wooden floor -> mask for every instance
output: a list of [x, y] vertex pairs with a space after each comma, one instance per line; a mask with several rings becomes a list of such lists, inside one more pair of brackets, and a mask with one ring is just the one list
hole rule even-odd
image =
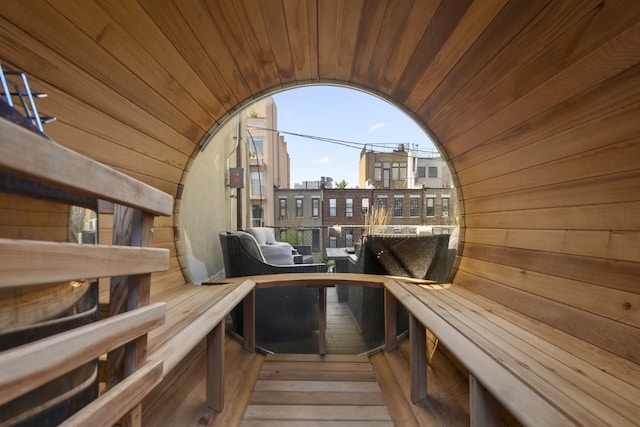
[[326, 346], [328, 354], [360, 354], [372, 350], [367, 345], [357, 325], [347, 302], [339, 302], [335, 286], [326, 289], [326, 313], [327, 317], [326, 336]]
[[[266, 425], [265, 416], [282, 417], [283, 407], [287, 404], [286, 416], [299, 418], [286, 421], [279, 420], [275, 425], [288, 427], [294, 425], [312, 426], [311, 417], [320, 425], [361, 426], [467, 426], [469, 422], [468, 388], [466, 376], [438, 351], [431, 359], [431, 365], [428, 371], [429, 397], [419, 404], [409, 403], [409, 344], [405, 340], [396, 351], [371, 356], [330, 355], [320, 364], [318, 355], [263, 355], [244, 351], [236, 340], [228, 338], [226, 343], [225, 364], [225, 407], [221, 413], [215, 414], [204, 410], [205, 390], [204, 345], [199, 345], [171, 375], [143, 401], [143, 426], [239, 426]], [[327, 417], [352, 417], [352, 421], [334, 421]]]
[[390, 427], [394, 425], [387, 409], [383, 395], [377, 381], [368, 357], [355, 355], [267, 355], [247, 407], [241, 426], [245, 427], [264, 426], [335, 426]]

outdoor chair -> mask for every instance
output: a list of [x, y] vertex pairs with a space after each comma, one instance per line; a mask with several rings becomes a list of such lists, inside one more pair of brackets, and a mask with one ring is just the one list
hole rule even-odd
[[[256, 317], [256, 341], [259, 346], [264, 347], [270, 342], [283, 341], [287, 339], [309, 337], [318, 327], [318, 290], [314, 288], [298, 287], [275, 287], [264, 289], [256, 289], [255, 313]], [[328, 265], [323, 263], [309, 264], [295, 264], [291, 261], [287, 264], [276, 265], [268, 262], [263, 254], [257, 241], [251, 234], [241, 231], [225, 232], [219, 234], [222, 251], [226, 278], [234, 277], [288, 273], [326, 273]], [[237, 334], [242, 332], [242, 304], [232, 311], [233, 329]], [[285, 250], [289, 250], [289, 257], [292, 258], [290, 250], [282, 246]], [[280, 254], [281, 259], [285, 259], [284, 254]]]

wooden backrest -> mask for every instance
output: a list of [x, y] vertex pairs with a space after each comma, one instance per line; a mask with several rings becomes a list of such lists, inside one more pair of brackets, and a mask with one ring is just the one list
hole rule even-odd
[[[170, 196], [110, 168], [61, 146], [40, 134], [0, 117], [0, 169], [3, 186], [3, 226], [10, 230], [12, 226], [19, 230], [0, 237], [0, 295], [4, 306], [12, 306], [14, 319], [5, 313], [1, 335], [17, 337], [19, 346], [0, 351], [0, 411], [9, 423], [24, 421], [45, 425], [60, 422], [84, 406], [73, 424], [115, 421], [137, 403], [131, 396], [148, 390], [162, 378], [162, 360], [141, 369], [145, 362], [144, 350], [147, 331], [164, 323], [165, 303], [149, 304], [150, 273], [168, 269], [168, 249], [151, 248], [153, 216], [172, 214], [173, 202]], [[125, 237], [115, 236], [116, 246], [66, 243], [69, 204], [98, 205], [98, 199], [115, 203], [121, 226], [116, 228]], [[112, 277], [110, 317], [101, 320], [97, 319], [97, 300], [94, 293], [92, 303], [81, 309], [76, 296], [63, 308], [59, 298], [71, 294], [97, 292], [95, 281], [101, 277]], [[108, 379], [108, 389], [118, 389], [120, 394], [108, 391], [88, 406], [91, 397], [98, 395], [97, 359], [107, 353], [121, 352], [123, 363], [106, 361], [114, 373]], [[53, 387], [62, 376], [77, 372], [81, 368], [84, 373], [79, 385], [75, 383], [76, 374], [65, 382], [74, 383], [59, 401]], [[20, 225], [34, 226], [19, 213], [27, 217], [37, 217], [54, 232], [48, 233], [37, 229], [32, 233], [20, 233]], [[21, 318], [23, 310], [35, 306], [43, 313], [39, 317]], [[52, 200], [61, 208], [50, 210], [52, 220], [47, 223], [47, 211], [38, 211], [43, 205], [50, 206]], [[20, 295], [30, 303], [20, 307], [13, 295]], [[104, 411], [105, 402], [109, 402], [108, 415]], [[88, 390], [77, 394], [76, 389]]]

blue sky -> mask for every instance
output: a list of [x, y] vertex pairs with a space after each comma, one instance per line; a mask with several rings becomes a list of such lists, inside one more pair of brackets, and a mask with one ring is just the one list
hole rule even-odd
[[[381, 99], [357, 90], [328, 86], [309, 86], [289, 90], [272, 95], [278, 109], [278, 131], [287, 132], [360, 143], [419, 144], [419, 150], [436, 150], [428, 137], [412, 120], [396, 107]], [[340, 145], [293, 135], [284, 134], [291, 161], [291, 188], [296, 183], [319, 180], [321, 176], [332, 177], [336, 183], [345, 179], [351, 188], [357, 186], [360, 149], [347, 147]]]

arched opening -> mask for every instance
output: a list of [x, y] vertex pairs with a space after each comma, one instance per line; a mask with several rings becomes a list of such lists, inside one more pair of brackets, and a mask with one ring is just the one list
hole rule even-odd
[[[459, 222], [457, 197], [452, 176], [445, 161], [426, 132], [404, 113], [386, 101], [365, 92], [339, 86], [313, 85], [277, 92], [251, 103], [226, 120], [204, 144], [191, 166], [184, 184], [178, 209], [179, 258], [186, 276], [194, 283], [225, 277], [225, 257], [232, 257], [219, 242], [219, 233], [258, 228], [270, 229], [270, 239], [291, 243], [296, 254], [293, 261], [273, 258], [271, 242], [259, 242], [265, 261], [271, 264], [315, 263], [328, 265], [329, 272], [372, 272], [445, 281], [451, 272], [456, 253]], [[342, 303], [356, 320], [356, 326], [366, 337], [354, 352], [358, 353], [380, 346], [383, 339], [381, 325], [370, 326], [376, 331], [363, 331], [371, 316], [382, 319], [382, 313], [366, 312], [382, 310], [382, 291], [340, 287], [328, 290], [330, 298]], [[304, 318], [311, 316], [307, 336], [317, 327], [316, 293], [295, 298], [309, 299], [309, 309], [291, 313], [289, 324], [304, 324]], [[428, 241], [440, 242], [438, 249], [426, 250]], [[303, 336], [298, 342], [304, 347], [309, 337]], [[366, 255], [376, 250], [377, 256]], [[309, 352], [318, 352], [312, 345]]]

